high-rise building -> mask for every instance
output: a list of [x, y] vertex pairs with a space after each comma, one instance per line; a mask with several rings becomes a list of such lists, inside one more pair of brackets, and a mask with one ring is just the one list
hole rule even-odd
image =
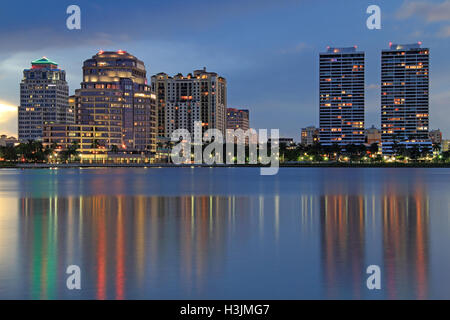
[[390, 43], [390, 49], [382, 51], [381, 62], [381, 107], [382, 141], [383, 153], [393, 153], [392, 146], [395, 144], [405, 144], [407, 148], [415, 145], [420, 148], [425, 147], [429, 148], [432, 145], [428, 135], [429, 129], [429, 48], [421, 48], [421, 42], [414, 44], [399, 45]]
[[169, 138], [174, 130], [179, 129], [186, 129], [193, 134], [195, 122], [201, 122], [203, 130], [212, 129], [218, 129], [225, 133], [226, 125], [227, 91], [227, 86], [226, 79], [213, 72], [207, 72], [205, 68], [202, 70], [195, 70], [193, 74], [188, 74], [186, 77], [181, 74], [171, 77], [164, 73], [160, 73], [152, 77], [152, 91], [155, 92], [158, 111], [158, 136]]
[[365, 79], [365, 52], [357, 51], [356, 46], [347, 48], [328, 48], [327, 52], [320, 54], [320, 143], [324, 145], [331, 145], [335, 143], [340, 145], [355, 144], [363, 144], [365, 139], [364, 133]]
[[74, 119], [73, 110], [69, 108], [68, 101], [68, 95], [69, 89], [65, 78], [66, 76], [65, 71], [58, 68], [58, 64], [44, 57], [31, 62], [32, 68], [23, 70], [23, 78], [20, 85], [20, 105], [18, 109], [18, 119], [19, 141], [36, 140], [42, 140], [44, 124], [61, 123], [73, 123]]
[[319, 142], [319, 129], [314, 126], [308, 126], [310, 127], [302, 128], [301, 135], [301, 144], [305, 146], [309, 146]]
[[125, 51], [120, 50], [116, 52], [110, 51], [100, 51], [90, 59], [85, 61], [83, 67], [83, 81], [80, 89], [76, 90], [76, 96], [71, 98], [71, 102], [75, 107], [77, 124], [84, 125], [98, 126], [93, 141], [98, 137], [108, 137], [104, 140], [98, 139], [107, 145], [103, 146], [109, 148], [114, 145], [124, 150], [147, 151], [156, 152], [156, 128], [157, 113], [155, 99], [147, 82], [145, 66], [143, 62]]
[[227, 108], [227, 129], [238, 130], [236, 129], [241, 129], [244, 131], [246, 131], [250, 129], [249, 118], [249, 110], [245, 109]]

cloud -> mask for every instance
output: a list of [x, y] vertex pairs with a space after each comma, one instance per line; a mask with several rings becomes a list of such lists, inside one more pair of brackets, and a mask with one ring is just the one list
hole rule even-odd
[[12, 106], [9, 104], [2, 102], [0, 102], [0, 135], [3, 134], [10, 136], [12, 135], [17, 137], [17, 107]]
[[449, 26], [445, 26], [441, 28], [437, 35], [438, 37], [442, 38], [446, 38], [450, 37], [450, 24]]
[[446, 21], [450, 21], [450, 0], [446, 0], [441, 3], [434, 3], [419, 1], [405, 1], [397, 12], [397, 18], [402, 20], [412, 18], [410, 17], [416, 16], [422, 19], [426, 22], [429, 23]]

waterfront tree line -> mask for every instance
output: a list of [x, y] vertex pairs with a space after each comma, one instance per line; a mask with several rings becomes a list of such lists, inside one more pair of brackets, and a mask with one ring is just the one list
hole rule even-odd
[[[280, 144], [279, 149], [279, 159], [281, 163], [312, 163], [335, 162], [362, 163], [405, 162], [425, 162], [446, 163], [450, 162], [450, 151], [442, 152], [439, 144], [433, 145], [432, 149], [421, 149], [417, 146], [408, 148], [401, 144], [395, 143], [392, 148], [394, 153], [388, 156], [382, 155], [379, 151], [379, 146], [375, 143], [369, 146], [363, 145], [351, 145], [341, 146], [336, 144], [329, 146], [325, 146], [317, 143], [312, 145], [304, 145], [300, 144], [288, 145]], [[66, 149], [63, 149], [56, 144], [44, 147], [41, 141], [29, 141], [13, 146], [0, 147], [0, 161], [16, 163], [20, 162], [31, 163], [63, 163], [80, 161], [79, 145], [75, 142]], [[167, 162], [170, 157], [170, 152], [173, 146], [173, 142], [168, 142], [164, 143], [158, 143], [158, 154], [166, 159], [160, 161]], [[106, 153], [118, 153], [120, 149], [116, 146], [112, 146], [109, 150], [102, 150]], [[92, 149], [98, 149], [99, 145], [95, 140], [92, 144]], [[245, 145], [246, 159], [248, 159], [250, 148]], [[226, 145], [224, 145], [223, 154], [226, 155]], [[237, 145], [234, 145], [235, 154], [237, 154]]]

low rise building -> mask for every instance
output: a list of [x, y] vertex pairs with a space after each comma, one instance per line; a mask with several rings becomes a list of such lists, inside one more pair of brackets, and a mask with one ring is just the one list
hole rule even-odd
[[378, 129], [373, 126], [370, 128], [365, 130], [366, 138], [366, 143], [370, 145], [371, 145], [375, 143], [380, 144], [381, 142], [381, 130]]
[[319, 142], [319, 129], [314, 126], [308, 126], [310, 127], [303, 128], [301, 132], [301, 143], [302, 145], [307, 146], [312, 145]]
[[17, 138], [11, 136], [9, 137], [6, 135], [1, 135], [0, 138], [0, 147], [4, 147], [13, 146], [15, 145], [20, 142], [16, 139]]
[[431, 140], [432, 144], [442, 144], [442, 133], [438, 128], [437, 130], [433, 130], [429, 132], [429, 136]]

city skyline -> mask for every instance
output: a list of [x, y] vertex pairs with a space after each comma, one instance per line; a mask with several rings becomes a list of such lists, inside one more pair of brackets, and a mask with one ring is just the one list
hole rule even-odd
[[[435, 1], [418, 7], [417, 2], [412, 1], [391, 3], [384, 1], [379, 2], [383, 14], [382, 29], [373, 31], [367, 29], [365, 25], [367, 4], [351, 2], [344, 9], [331, 2], [314, 6], [306, 1], [297, 2], [285, 1], [280, 7], [264, 1], [251, 12], [255, 1], [245, 1], [243, 6], [233, 1], [226, 4], [210, 4], [207, 11], [211, 13], [205, 20], [214, 19], [223, 37], [202, 40], [202, 36], [210, 36], [212, 32], [203, 29], [201, 23], [194, 24], [192, 34], [186, 37], [186, 32], [178, 30], [179, 22], [173, 22], [167, 29], [159, 28], [160, 34], [156, 32], [130, 34], [128, 26], [119, 30], [110, 20], [93, 21], [93, 17], [102, 12], [99, 7], [80, 1], [83, 18], [82, 31], [70, 31], [64, 28], [64, 5], [54, 5], [55, 12], [61, 11], [61, 21], [42, 23], [47, 13], [38, 18], [25, 21], [20, 28], [10, 20], [14, 15], [4, 17], [3, 23], [9, 23], [10, 30], [21, 29], [15, 38], [9, 33], [0, 34], [7, 50], [0, 51], [3, 59], [3, 75], [0, 79], [0, 103], [9, 107], [1, 107], [0, 123], [3, 133], [16, 134], [17, 121], [14, 110], [18, 105], [18, 83], [23, 70], [29, 62], [41, 56], [48, 56], [62, 65], [66, 71], [71, 95], [81, 82], [80, 66], [83, 60], [99, 50], [126, 50], [137, 56], [147, 64], [148, 76], [163, 72], [170, 74], [186, 73], [205, 67], [224, 76], [228, 82], [228, 107], [246, 105], [252, 114], [252, 128], [281, 128], [281, 135], [299, 139], [301, 127], [319, 124], [318, 100], [319, 84], [317, 73], [319, 54], [328, 46], [356, 46], [366, 53], [366, 127], [375, 126], [380, 128], [380, 54], [389, 42], [410, 43], [421, 41], [432, 50], [430, 109], [430, 129], [440, 128], [445, 136], [449, 129], [445, 121], [448, 96], [445, 80], [449, 67], [445, 62], [449, 44], [444, 41], [450, 34], [445, 33], [448, 16], [448, 1]], [[155, 28], [164, 18], [176, 16], [174, 9], [179, 2], [175, 2], [170, 5], [157, 4], [160, 17], [148, 23]], [[43, 27], [51, 37], [37, 40], [31, 36]], [[326, 12], [327, 20], [319, 25], [313, 18], [320, 11]], [[133, 28], [143, 24], [145, 19], [139, 15], [131, 23]], [[111, 18], [118, 14], [117, 9], [107, 8], [103, 13]], [[124, 17], [135, 13], [124, 7], [122, 11]], [[190, 5], [189, 12], [201, 8], [199, 3]], [[311, 27], [317, 29], [313, 36], [306, 31]], [[208, 50], [201, 50], [204, 41], [208, 42]], [[266, 21], [271, 14], [274, 21]], [[336, 30], [332, 29], [337, 23], [340, 27]], [[273, 81], [267, 81], [267, 76], [273, 77]], [[231, 25], [227, 18], [237, 23]], [[155, 17], [149, 10], [148, 17]], [[31, 14], [34, 4], [29, 7]]]

